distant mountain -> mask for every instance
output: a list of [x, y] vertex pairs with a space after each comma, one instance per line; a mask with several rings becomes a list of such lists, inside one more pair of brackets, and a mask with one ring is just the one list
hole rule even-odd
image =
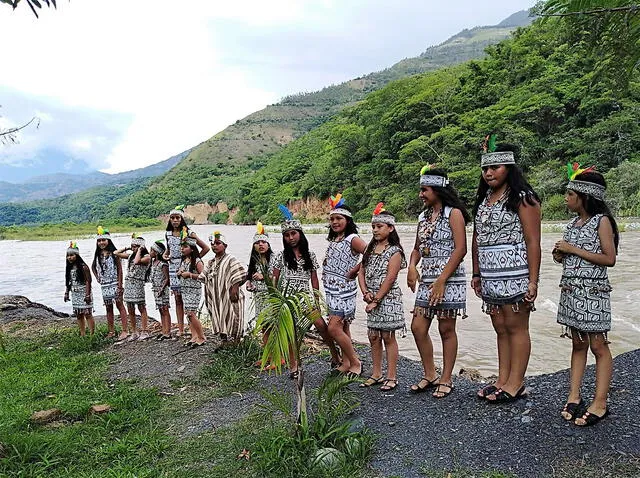
[[54, 198], [86, 190], [92, 188], [107, 185], [120, 185], [128, 183], [136, 179], [158, 176], [168, 171], [188, 155], [191, 149], [165, 160], [140, 169], [114, 174], [108, 174], [97, 171], [81, 174], [57, 173], [36, 176], [21, 182], [14, 182], [0, 181], [0, 202], [22, 202], [34, 200]]

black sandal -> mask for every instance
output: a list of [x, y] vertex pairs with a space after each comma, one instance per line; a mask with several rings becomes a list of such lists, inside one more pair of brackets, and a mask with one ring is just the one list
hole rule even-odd
[[[428, 389], [436, 387], [438, 384], [439, 377], [437, 377], [432, 380], [427, 379], [426, 377], [422, 377], [422, 378], [417, 384], [413, 384], [409, 389], [410, 393], [417, 394], [422, 393], [428, 390]], [[428, 383], [423, 387], [421, 387], [420, 384], [424, 382]]]
[[[384, 380], [384, 384], [380, 387], [380, 390], [384, 392], [388, 392], [393, 390], [397, 387], [398, 383], [397, 379], [388, 379], [388, 378]], [[394, 385], [389, 385], [387, 384], [391, 383]]]
[[514, 395], [512, 395], [508, 392], [504, 391], [503, 389], [499, 389], [494, 393], [495, 399], [493, 400], [486, 398], [486, 401], [493, 404], [504, 403], [510, 403], [527, 396], [526, 389], [525, 385], [522, 385]]
[[379, 384], [383, 383], [385, 381], [383, 377], [382, 376], [377, 378], [370, 376], [367, 380], [359, 385], [360, 387], [365, 388], [373, 386]]
[[481, 389], [477, 391], [477, 397], [481, 399], [486, 399], [487, 396], [495, 393], [499, 390], [498, 389], [494, 384], [490, 384]]
[[289, 373], [289, 378], [292, 380], [298, 379], [299, 375], [299, 370], [297, 370]]
[[[440, 383], [438, 384], [436, 389], [433, 393], [432, 396], [435, 398], [441, 399], [446, 397], [453, 391], [454, 387], [451, 381], [448, 383]], [[448, 391], [444, 391], [439, 388], [444, 387], [448, 389]]]
[[[602, 416], [595, 415], [595, 414], [588, 411], [585, 411], [581, 417], [576, 418], [576, 421], [573, 423], [577, 426], [591, 426], [596, 424], [606, 417], [609, 413], [608, 408]], [[578, 419], [581, 419], [586, 423], [582, 424], [578, 424], [577, 421]]]
[[572, 421], [576, 419], [580, 415], [584, 414], [584, 407], [585, 403], [581, 398], [579, 403], [571, 402], [567, 402], [564, 406], [561, 412], [561, 415], [565, 421]]

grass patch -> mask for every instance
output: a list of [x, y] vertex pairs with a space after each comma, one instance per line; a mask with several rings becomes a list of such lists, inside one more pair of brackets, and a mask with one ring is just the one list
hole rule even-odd
[[433, 471], [424, 469], [420, 471], [426, 478], [515, 478], [515, 475], [509, 473], [505, 473], [497, 471], [472, 471], [464, 469], [457, 469], [450, 471]]
[[129, 218], [115, 221], [104, 221], [99, 224], [95, 223], [85, 223], [77, 224], [72, 222], [56, 223], [48, 223], [37, 225], [25, 226], [27, 225], [0, 226], [0, 240], [4, 239], [31, 240], [35, 241], [67, 239], [95, 235], [97, 226], [101, 225], [108, 229], [111, 233], [129, 233], [135, 230], [136, 232], [153, 231], [157, 230], [163, 226], [161, 222], [155, 219], [137, 218]]
[[580, 460], [559, 460], [552, 465], [553, 471], [552, 478], [637, 478], [640, 474], [640, 454], [627, 454], [612, 452], [608, 452], [602, 454], [585, 457]]

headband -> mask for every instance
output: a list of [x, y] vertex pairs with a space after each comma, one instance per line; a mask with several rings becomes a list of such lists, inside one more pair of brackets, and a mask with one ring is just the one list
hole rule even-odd
[[161, 240], [157, 240], [159, 241], [156, 241], [152, 244], [151, 249], [155, 251], [159, 254], [161, 255], [165, 253], [166, 248], [164, 244]]
[[96, 240], [105, 239], [110, 239], [110, 235], [109, 230], [102, 227], [103, 226], [98, 226], [97, 229], [97, 233]]
[[226, 245], [227, 245], [226, 237], [219, 231], [215, 231], [211, 234], [210, 234], [208, 238], [210, 243], [212, 243], [217, 240], [218, 241]]
[[482, 148], [483, 149], [483, 153], [481, 157], [481, 167], [497, 165], [515, 164], [515, 160], [514, 153], [511, 151], [496, 152], [497, 144], [496, 145], [497, 135], [495, 134], [490, 134], [485, 137]]
[[132, 234], [131, 245], [137, 245], [141, 247], [143, 247], [145, 246], [145, 242], [144, 238], [139, 236], [135, 233]]
[[69, 246], [67, 250], [67, 255], [72, 254], [73, 254], [79, 255], [79, 249], [76, 242], [71, 240]]
[[384, 204], [385, 203], [381, 202], [377, 204], [375, 209], [374, 209], [371, 222], [374, 223], [382, 223], [395, 226], [395, 216], [388, 214], [380, 214], [386, 211], [384, 208]]
[[583, 169], [580, 167], [579, 163], [567, 163], [567, 170], [569, 181], [566, 187], [567, 189], [584, 194], [589, 195], [599, 200], [604, 200], [605, 196], [605, 187], [599, 184], [588, 181], [576, 180], [574, 178], [579, 175], [588, 172], [595, 172], [595, 167], [593, 166]]
[[340, 192], [336, 196], [332, 196], [328, 199], [331, 209], [328, 216], [330, 216], [333, 214], [338, 214], [342, 215], [346, 217], [352, 217], [352, 213], [346, 209], [341, 206], [345, 206], [345, 201]]
[[432, 167], [432, 165], [425, 165], [420, 172], [420, 186], [427, 187], [425, 186], [434, 187], [432, 186], [441, 187], [445, 187], [449, 184], [449, 180], [442, 176], [437, 175], [433, 175], [427, 174]]
[[253, 243], [255, 243], [259, 241], [264, 241], [268, 243], [269, 243], [269, 237], [265, 230], [264, 226], [263, 225], [259, 220], [256, 225], [256, 232], [253, 237]]
[[179, 205], [170, 211], [169, 215], [179, 215], [184, 218], [185, 215], [184, 210], [185, 205]]
[[296, 219], [294, 219], [292, 214], [286, 206], [279, 204], [278, 207], [285, 220], [281, 224], [281, 231], [282, 233], [286, 232], [290, 230], [296, 230], [301, 231], [303, 230], [302, 225], [300, 221]]

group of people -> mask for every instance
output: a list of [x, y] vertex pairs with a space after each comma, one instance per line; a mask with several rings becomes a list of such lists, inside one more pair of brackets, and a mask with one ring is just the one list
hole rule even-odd
[[[482, 310], [489, 315], [497, 337], [498, 376], [495, 382], [477, 390], [478, 397], [492, 404], [512, 402], [526, 396], [525, 375], [530, 355], [529, 317], [537, 296], [541, 251], [540, 241], [541, 201], [516, 163], [517, 149], [488, 137], [481, 158], [482, 173], [472, 214], [468, 212], [444, 170], [426, 166], [420, 172], [420, 196], [426, 209], [419, 216], [415, 242], [409, 255], [404, 252], [395, 225], [395, 217], [380, 202], [371, 215], [372, 238], [368, 245], [359, 235], [352, 211], [340, 195], [330, 198], [328, 245], [321, 270], [328, 320], [318, 314], [313, 317], [315, 327], [329, 348], [335, 373], [357, 378], [362, 372], [362, 363], [351, 341], [350, 326], [355, 317], [358, 285], [364, 300], [373, 367], [370, 376], [359, 385], [389, 392], [397, 387], [398, 347], [394, 333], [405, 328], [402, 292], [398, 284], [399, 270], [408, 267], [407, 284], [416, 295], [410, 326], [423, 364], [424, 376], [408, 389], [415, 394], [431, 390], [434, 398], [446, 398], [454, 389], [452, 375], [458, 347], [456, 320], [466, 317], [467, 277], [463, 260], [467, 252], [466, 224], [473, 222], [471, 288], [483, 301]], [[169, 288], [175, 296], [179, 335], [184, 331], [183, 313], [187, 313], [192, 331], [191, 346], [200, 346], [206, 341], [197, 313], [203, 281], [205, 285], [205, 306], [211, 316], [213, 332], [225, 340], [238, 340], [244, 331], [242, 283], [252, 292], [257, 316], [265, 309], [267, 296], [266, 274], [289, 292], [307, 292], [315, 299], [319, 291], [318, 262], [300, 223], [284, 206], [280, 206], [284, 219], [281, 225], [283, 251], [273, 253], [269, 237], [260, 223], [255, 234], [248, 270], [236, 259], [226, 254], [226, 240], [220, 232], [210, 236], [210, 246], [188, 231], [181, 208], [171, 211], [166, 240], [154, 243], [148, 254], [141, 238], [134, 237], [130, 248], [116, 250], [105, 231], [99, 235], [92, 269], [102, 288], [111, 335], [113, 331], [113, 303], [118, 307], [124, 324], [120, 340], [127, 340], [126, 302], [132, 334], [136, 334], [135, 307], [137, 303], [142, 319], [142, 335], [146, 334], [147, 318], [144, 302], [144, 281], [149, 273], [164, 329], [158, 340], [170, 337]], [[580, 426], [595, 424], [607, 415], [607, 397], [613, 371], [607, 336], [611, 326], [610, 291], [607, 269], [615, 264], [619, 237], [616, 222], [604, 200], [606, 184], [601, 173], [569, 164], [566, 205], [576, 215], [552, 251], [554, 261], [563, 264], [557, 320], [572, 341], [570, 391], [560, 415]], [[73, 306], [83, 334], [86, 319], [92, 332], [90, 274], [73, 243], [67, 251], [67, 292], [72, 294]], [[580, 394], [589, 349], [596, 357], [596, 390], [588, 406]], [[442, 372], [437, 375], [429, 329], [436, 318], [443, 349]], [[297, 378], [299, 368], [292, 358], [290, 362], [290, 378]], [[211, 248], [216, 256], [205, 265], [201, 259]], [[121, 260], [126, 258], [128, 265], [124, 286]], [[382, 366], [386, 354], [386, 374]]]

